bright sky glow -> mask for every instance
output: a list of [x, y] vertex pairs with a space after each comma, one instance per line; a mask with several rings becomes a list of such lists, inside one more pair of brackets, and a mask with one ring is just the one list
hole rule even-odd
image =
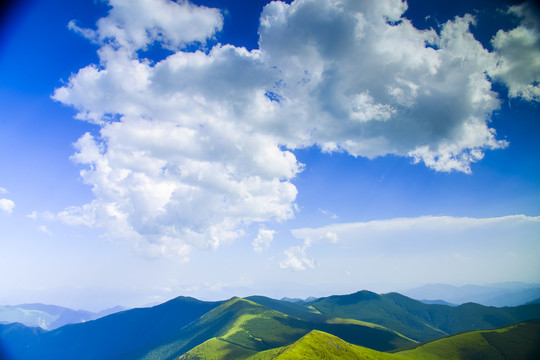
[[427, 283], [478, 284], [508, 281], [540, 282], [540, 144], [540, 11], [532, 3], [479, 0], [449, 5], [420, 0], [299, 0], [288, 2], [198, 0], [194, 2], [162, 0], [54, 1], [32, 0], [6, 10], [0, 41], [0, 266], [0, 304], [41, 302], [93, 310], [114, 305], [138, 306], [182, 295], [213, 299], [260, 294], [276, 297], [319, 296], [360, 290], [389, 291]]

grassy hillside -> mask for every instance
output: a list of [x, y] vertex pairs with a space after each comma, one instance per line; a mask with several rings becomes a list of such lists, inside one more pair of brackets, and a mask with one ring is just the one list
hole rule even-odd
[[345, 339], [350, 342], [367, 346], [380, 350], [392, 350], [409, 348], [415, 345], [412, 341], [382, 327], [354, 321], [336, 319], [327, 323], [311, 322], [284, 314], [248, 300], [236, 298], [214, 309], [193, 323], [183, 329], [169, 342], [149, 352], [144, 359], [168, 359], [175, 355], [178, 356], [189, 350], [181, 359], [240, 359], [245, 358], [257, 352], [291, 344], [312, 330], [317, 329], [332, 333]]
[[250, 360], [272, 360], [305, 359], [338, 359], [345, 360], [368, 359], [386, 359], [391, 360], [395, 358], [393, 355], [354, 345], [346, 342], [339, 338], [324, 332], [314, 330], [303, 337], [294, 343], [288, 346], [259, 353], [247, 358]]
[[408, 359], [449, 359], [470, 360], [483, 359], [502, 360], [506, 359], [521, 360], [535, 360], [540, 359], [540, 321], [536, 320], [524, 323], [521, 323], [498, 329], [492, 330], [470, 332], [456, 335], [424, 344], [415, 349], [397, 353], [399, 358]]
[[493, 330], [470, 332], [452, 336], [422, 345], [415, 349], [391, 354], [377, 351], [348, 343], [334, 336], [323, 332], [313, 331], [291, 345], [258, 353], [248, 358], [248, 360], [288, 360], [311, 359], [360, 359], [383, 360], [405, 360], [409, 359], [428, 360], [448, 359], [463, 360], [476, 360], [480, 359], [501, 360], [505, 359], [522, 360], [535, 360], [540, 358], [540, 321], [531, 321]]
[[308, 304], [319, 312], [329, 317], [350, 318], [378, 324], [396, 331], [408, 337], [421, 342], [429, 341], [462, 332], [500, 327], [519, 322], [535, 319], [540, 319], [540, 305], [527, 305], [511, 308], [502, 308], [488, 307], [471, 303], [453, 307], [444, 305], [426, 304], [396, 293], [379, 295], [368, 291], [361, 291], [353, 294], [318, 299]]
[[[395, 352], [413, 348], [420, 343], [471, 330], [492, 329], [530, 319], [540, 319], [540, 304], [534, 304], [508, 308], [487, 307], [471, 303], [453, 307], [442, 305], [428, 305], [395, 293], [380, 295], [366, 291], [349, 295], [321, 298], [305, 303], [294, 303], [255, 296], [248, 299], [234, 298], [225, 302], [205, 302], [190, 298], [179, 297], [156, 307], [124, 311], [94, 321], [66, 326], [50, 331], [26, 327], [20, 324], [0, 325], [0, 360], [52, 359], [103, 359], [116, 360], [139, 359], [155, 360], [174, 359], [182, 355], [184, 359], [244, 359], [264, 351], [290, 346], [313, 330], [333, 335], [350, 344], [379, 351]], [[511, 345], [527, 336], [537, 342], [537, 333], [528, 332], [530, 325], [525, 328], [517, 327], [503, 333], [484, 331], [465, 336], [461, 335], [425, 344], [409, 353], [405, 352], [395, 353], [401, 357], [440, 356], [436, 351], [449, 352], [444, 347], [469, 349], [480, 348], [486, 353], [497, 351], [510, 353]], [[460, 340], [464, 345], [456, 346], [451, 342]], [[521, 334], [512, 337], [508, 334]]]

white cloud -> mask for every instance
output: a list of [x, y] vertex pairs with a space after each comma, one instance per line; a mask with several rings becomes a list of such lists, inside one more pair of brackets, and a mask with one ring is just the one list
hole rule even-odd
[[[15, 204], [12, 200], [5, 198], [0, 198], [0, 211], [6, 212], [6, 213], [10, 214], [12, 213], [14, 208], [15, 208]], [[8, 191], [4, 188], [0, 187], [0, 195], [4, 195], [8, 193]]]
[[314, 261], [306, 256], [306, 248], [310, 246], [306, 245], [303, 246], [298, 246], [292, 247], [284, 251], [284, 259], [280, 261], [279, 265], [283, 269], [287, 269], [289, 268], [296, 271], [300, 271], [305, 270], [308, 268], [314, 268]]
[[439, 171], [459, 171], [470, 172], [470, 164], [481, 159], [485, 150], [506, 147], [506, 142], [496, 140], [494, 131], [487, 126], [491, 112], [499, 107], [499, 102], [484, 72], [495, 65], [495, 58], [470, 34], [469, 25], [475, 20], [469, 15], [443, 24], [440, 37], [433, 30], [423, 31], [415, 29], [410, 21], [404, 19], [397, 25], [390, 25], [385, 19], [396, 18], [396, 13], [385, 13], [386, 9], [399, 9], [400, 1], [387, 1], [388, 8], [363, 1], [364, 13], [358, 13], [359, 5], [354, 1], [335, 2], [328, 0], [295, 2], [290, 5], [273, 2], [263, 11], [260, 42], [262, 54], [266, 61], [279, 67], [283, 74], [283, 85], [276, 90], [283, 99], [282, 106], [295, 121], [295, 127], [305, 129], [302, 137], [289, 126], [283, 126], [285, 137], [297, 136], [289, 143], [308, 146], [316, 143], [327, 151], [343, 150], [353, 155], [372, 157], [388, 154], [408, 155]]
[[256, 238], [252, 243], [254, 251], [259, 252], [261, 252], [269, 248], [270, 245], [273, 239], [275, 232], [274, 230], [260, 229]]
[[[291, 231], [296, 238], [303, 239], [311, 244], [315, 238], [320, 242], [339, 237], [340, 243], [357, 244], [361, 249], [378, 252], [382, 251], [388, 254], [394, 254], [414, 252], [421, 248], [424, 253], [443, 251], [450, 249], [477, 248], [484, 246], [496, 246], [500, 242], [509, 243], [513, 241], [531, 244], [538, 240], [538, 236], [534, 234], [534, 230], [540, 230], [540, 217], [534, 217], [522, 215], [512, 215], [502, 217], [480, 218], [441, 216], [427, 216], [412, 218], [398, 218], [386, 220], [377, 220], [365, 222], [334, 224], [318, 228], [307, 228], [295, 229]], [[528, 238], [525, 234], [532, 234], [532, 238]]]
[[158, 42], [168, 49], [176, 50], [182, 48], [185, 44], [197, 41], [204, 43], [207, 38], [211, 37], [222, 28], [223, 18], [219, 10], [193, 5], [186, 1], [177, 2], [164, 0], [107, 0], [112, 8], [107, 16], [97, 21], [97, 30], [83, 29], [79, 28], [73, 20], [67, 25], [73, 30], [88, 38], [101, 44], [110, 44], [117, 48], [128, 49], [132, 51], [143, 49], [154, 42]]
[[14, 208], [15, 208], [15, 204], [12, 200], [4, 198], [1, 198], [0, 201], [0, 210], [10, 214], [12, 213]]
[[[243, 235], [246, 224], [288, 220], [294, 215], [297, 190], [291, 181], [303, 168], [289, 149], [319, 145], [323, 151], [346, 151], [352, 155], [372, 157], [388, 154], [408, 156], [436, 170], [470, 172], [470, 164], [482, 159], [485, 150], [505, 147], [488, 125], [491, 114], [500, 104], [484, 72], [494, 67], [496, 60], [471, 34], [468, 26], [475, 20], [468, 15], [443, 24], [440, 37], [434, 30], [421, 31], [401, 17], [407, 5], [399, 0], [371, 1], [306, 0], [291, 3], [272, 2], [265, 7], [260, 19], [260, 49], [251, 51], [229, 45], [217, 45], [205, 52], [182, 52], [185, 43], [204, 42], [222, 28], [222, 18], [218, 10], [161, 0], [155, 2], [112, 0], [109, 15], [98, 21], [96, 30], [80, 29], [72, 22], [69, 27], [100, 44], [100, 65], [89, 65], [71, 77], [67, 85], [55, 91], [53, 98], [78, 110], [77, 118], [100, 125], [99, 133], [83, 135], [75, 144], [77, 152], [71, 159], [82, 166], [81, 177], [93, 190], [95, 198], [90, 204], [68, 208], [56, 216], [65, 222], [103, 228], [109, 236], [131, 241], [136, 247], [158, 253], [186, 253], [191, 245], [212, 249]], [[175, 53], [154, 64], [136, 52], [155, 42]], [[309, 266], [301, 248], [288, 253], [287, 267]]]
[[525, 2], [524, 3], [510, 7], [509, 13], [521, 18], [521, 24], [517, 27], [508, 31], [499, 30], [496, 35], [492, 40], [492, 44], [498, 57], [498, 63], [496, 68], [489, 74], [496, 79], [503, 82], [509, 87], [509, 97], [521, 97], [526, 100], [540, 101], [540, 18], [538, 15], [538, 9], [529, 3]]

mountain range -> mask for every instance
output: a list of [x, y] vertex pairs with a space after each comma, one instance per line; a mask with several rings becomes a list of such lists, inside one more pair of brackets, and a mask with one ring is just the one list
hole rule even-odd
[[456, 355], [458, 359], [469, 359], [458, 354], [474, 353], [473, 348], [488, 355], [495, 349], [501, 349], [509, 353], [513, 348], [525, 349], [521, 358], [527, 359], [530, 353], [538, 356], [540, 352], [533, 344], [540, 344], [540, 304], [533, 304], [500, 308], [471, 303], [454, 306], [426, 304], [397, 293], [379, 294], [367, 291], [360, 291], [353, 294], [294, 301], [280, 300], [257, 296], [209, 302], [187, 297], [179, 297], [157, 306], [123, 311], [82, 323], [66, 325], [50, 331], [37, 327], [28, 327], [18, 323], [0, 324], [0, 358], [4, 360], [47, 359], [268, 359], [314, 358], [299, 356], [308, 349], [320, 352], [329, 358], [364, 358], [369, 355], [372, 359], [437, 358], [440, 349]]

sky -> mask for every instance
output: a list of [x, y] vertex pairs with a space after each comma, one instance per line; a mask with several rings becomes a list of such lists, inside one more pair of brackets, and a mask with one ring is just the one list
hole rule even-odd
[[0, 35], [0, 253], [0, 305], [39, 302], [95, 311], [115, 305], [136, 306], [159, 303], [180, 295], [209, 300], [258, 294], [277, 298], [345, 294], [364, 289], [379, 292], [397, 291], [429, 283], [484, 284], [513, 281], [540, 284], [540, 11], [532, 2], [492, 0], [438, 2], [419, 0], [300, 0], [283, 2], [224, 0], [171, 1], [167, 0], [27, 0], [2, 8]]

